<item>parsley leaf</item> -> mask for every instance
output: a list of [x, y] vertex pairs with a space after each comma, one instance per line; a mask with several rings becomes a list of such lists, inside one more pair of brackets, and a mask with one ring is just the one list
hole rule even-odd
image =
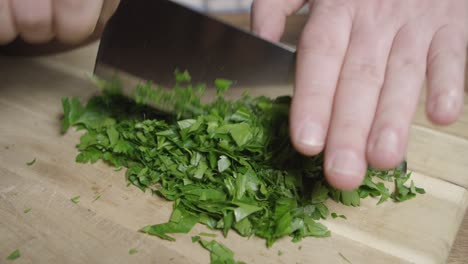
[[348, 259], [340, 252], [338, 253], [341, 258], [346, 262], [350, 264], [352, 264], [352, 262]]
[[77, 197], [74, 197], [70, 199], [74, 204], [78, 204], [79, 202], [80, 196], [75, 196]]
[[204, 240], [200, 240], [199, 242], [203, 247], [209, 251], [210, 251], [210, 255], [211, 263], [214, 264], [221, 264], [225, 263], [232, 264], [240, 264], [244, 262], [239, 262], [234, 260], [234, 253], [228, 248], [222, 244], [214, 240], [208, 241]]
[[18, 249], [14, 251], [5, 259], [10, 260], [15, 260], [21, 257], [20, 251]]
[[100, 195], [96, 196], [96, 198], [91, 202], [95, 202], [101, 198], [101, 195]]
[[172, 214], [170, 221], [167, 223], [149, 226], [144, 227], [141, 232], [157, 236], [163, 239], [171, 241], [175, 241], [175, 239], [167, 234], [174, 233], [186, 233], [190, 232], [193, 227], [198, 221], [197, 217], [189, 213], [183, 208], [175, 208]]
[[215, 234], [208, 233], [202, 232], [198, 234], [200, 235], [199, 236], [211, 237], [214, 238], [218, 236]]
[[192, 243], [196, 243], [200, 241], [201, 237], [199, 236], [193, 236], [191, 237]]

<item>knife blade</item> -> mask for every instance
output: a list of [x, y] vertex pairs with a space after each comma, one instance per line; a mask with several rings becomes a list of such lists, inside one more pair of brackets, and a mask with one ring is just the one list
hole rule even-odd
[[126, 82], [133, 83], [143, 80], [148, 80], [165, 87], [172, 87], [174, 83], [174, 69], [189, 70], [193, 83], [207, 83], [209, 88], [216, 78], [230, 79], [234, 81], [234, 87], [240, 87], [244, 89], [257, 89], [253, 94], [282, 95], [290, 93], [295, 67], [295, 50], [284, 45], [267, 41], [247, 32], [169, 0], [122, 0], [118, 9], [107, 25], [102, 35], [94, 71], [98, 77], [106, 79], [118, 76]]

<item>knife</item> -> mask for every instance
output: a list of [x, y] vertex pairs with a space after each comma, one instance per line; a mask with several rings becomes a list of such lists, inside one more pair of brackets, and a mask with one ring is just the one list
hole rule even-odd
[[209, 88], [216, 78], [223, 78], [235, 81], [233, 85], [241, 90], [249, 89], [249, 93], [274, 96], [287, 94], [291, 92], [293, 78], [295, 66], [295, 50], [284, 45], [267, 41], [247, 32], [169, 0], [122, 0], [118, 9], [105, 28], [101, 39], [94, 72], [99, 77], [105, 79], [115, 78], [115, 76], [124, 81], [124, 92], [128, 95], [126, 86], [140, 82], [144, 80], [153, 82], [164, 87], [172, 87], [174, 83], [174, 69], [188, 70], [192, 78], [192, 83], [206, 83]]

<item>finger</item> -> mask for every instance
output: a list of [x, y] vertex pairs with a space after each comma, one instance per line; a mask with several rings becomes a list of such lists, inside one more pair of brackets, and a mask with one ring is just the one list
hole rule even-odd
[[332, 117], [327, 142], [327, 148], [325, 154], [325, 171], [328, 182], [338, 189], [354, 189], [360, 185], [365, 175], [367, 168], [365, 153], [367, 140], [376, 109], [380, 91], [383, 84], [386, 66], [392, 41], [396, 32], [384, 26], [376, 26], [367, 23], [360, 26], [355, 25], [356, 29], [353, 33], [341, 73], [338, 87], [336, 92]]
[[17, 34], [15, 27], [10, 4], [10, 0], [0, 0], [0, 44], [6, 44], [12, 41], [16, 38]]
[[367, 153], [367, 159], [372, 166], [381, 169], [389, 169], [395, 167], [404, 159], [404, 155], [407, 144], [409, 129], [418, 103], [420, 92], [424, 82], [426, 67], [426, 60], [433, 32], [427, 27], [429, 23], [404, 26], [401, 28], [394, 41], [387, 66], [385, 81], [381, 94], [374, 121], [368, 142]]
[[103, 0], [54, 0], [54, 16], [55, 20], [54, 22], [57, 38], [62, 41], [68, 43], [76, 43], [85, 39], [93, 33], [100, 15], [103, 4]]
[[315, 155], [323, 150], [332, 109], [334, 95], [339, 75], [349, 41], [352, 24], [352, 19], [348, 11], [341, 7], [333, 7], [317, 1], [312, 10], [309, 20], [304, 29], [298, 48], [296, 82], [292, 105], [290, 118], [292, 142], [296, 149], [306, 155]]
[[120, 2], [120, 0], [104, 0], [99, 20], [99, 24], [104, 26], [112, 16], [114, 14], [118, 7]]
[[284, 31], [287, 17], [303, 7], [307, 0], [255, 0], [252, 6], [252, 28], [255, 33], [262, 37], [272, 41], [279, 41]]
[[11, 3], [16, 27], [21, 37], [26, 41], [32, 43], [43, 43], [49, 41], [54, 37], [52, 25], [52, 20], [53, 16], [52, 11], [52, 0], [13, 0]]
[[452, 123], [459, 117], [463, 107], [463, 98], [465, 66], [467, 51], [467, 42], [461, 33], [447, 25], [438, 31], [432, 40], [428, 58], [427, 85], [428, 89], [426, 105], [427, 116], [436, 124], [445, 125]]

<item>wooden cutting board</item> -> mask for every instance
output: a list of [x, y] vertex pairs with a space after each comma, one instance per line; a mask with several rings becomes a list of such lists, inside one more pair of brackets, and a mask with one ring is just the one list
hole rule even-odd
[[[63, 136], [59, 134], [61, 107], [60, 99], [65, 96], [77, 96], [86, 99], [97, 91], [87, 78], [93, 66], [97, 45], [94, 45], [59, 56], [32, 59], [0, 58], [0, 263], [4, 263], [6, 255], [18, 248], [23, 256], [14, 263], [209, 263], [209, 254], [197, 244], [192, 244], [190, 236], [206, 230], [203, 226], [197, 226], [190, 235], [176, 235], [177, 242], [170, 242], [136, 232], [143, 226], [168, 221], [172, 204], [132, 186], [127, 187], [123, 172], [116, 172], [105, 164], [86, 165], [74, 163], [79, 133], [72, 131]], [[263, 241], [257, 238], [245, 239], [231, 232], [226, 240], [218, 233], [218, 240], [235, 251], [237, 259], [252, 263], [347, 263], [343, 255], [352, 263], [445, 263], [468, 204], [468, 114], [464, 114], [460, 123], [448, 128], [436, 129], [425, 120], [421, 105], [417, 115], [416, 125], [412, 127], [408, 158], [415, 182], [426, 189], [427, 194], [401, 204], [389, 202], [376, 207], [376, 200], [366, 199], [360, 208], [350, 208], [330, 203], [331, 210], [347, 215], [348, 220], [331, 219], [324, 222], [333, 233], [331, 238], [322, 239], [308, 238], [299, 243], [293, 243], [286, 237], [267, 250]], [[79, 204], [74, 204], [69, 199], [75, 196], [81, 196]], [[134, 247], [139, 252], [131, 256], [128, 251]], [[32, 166], [25, 165], [34, 158], [38, 161]], [[28, 208], [33, 208], [29, 213], [22, 212]]]

